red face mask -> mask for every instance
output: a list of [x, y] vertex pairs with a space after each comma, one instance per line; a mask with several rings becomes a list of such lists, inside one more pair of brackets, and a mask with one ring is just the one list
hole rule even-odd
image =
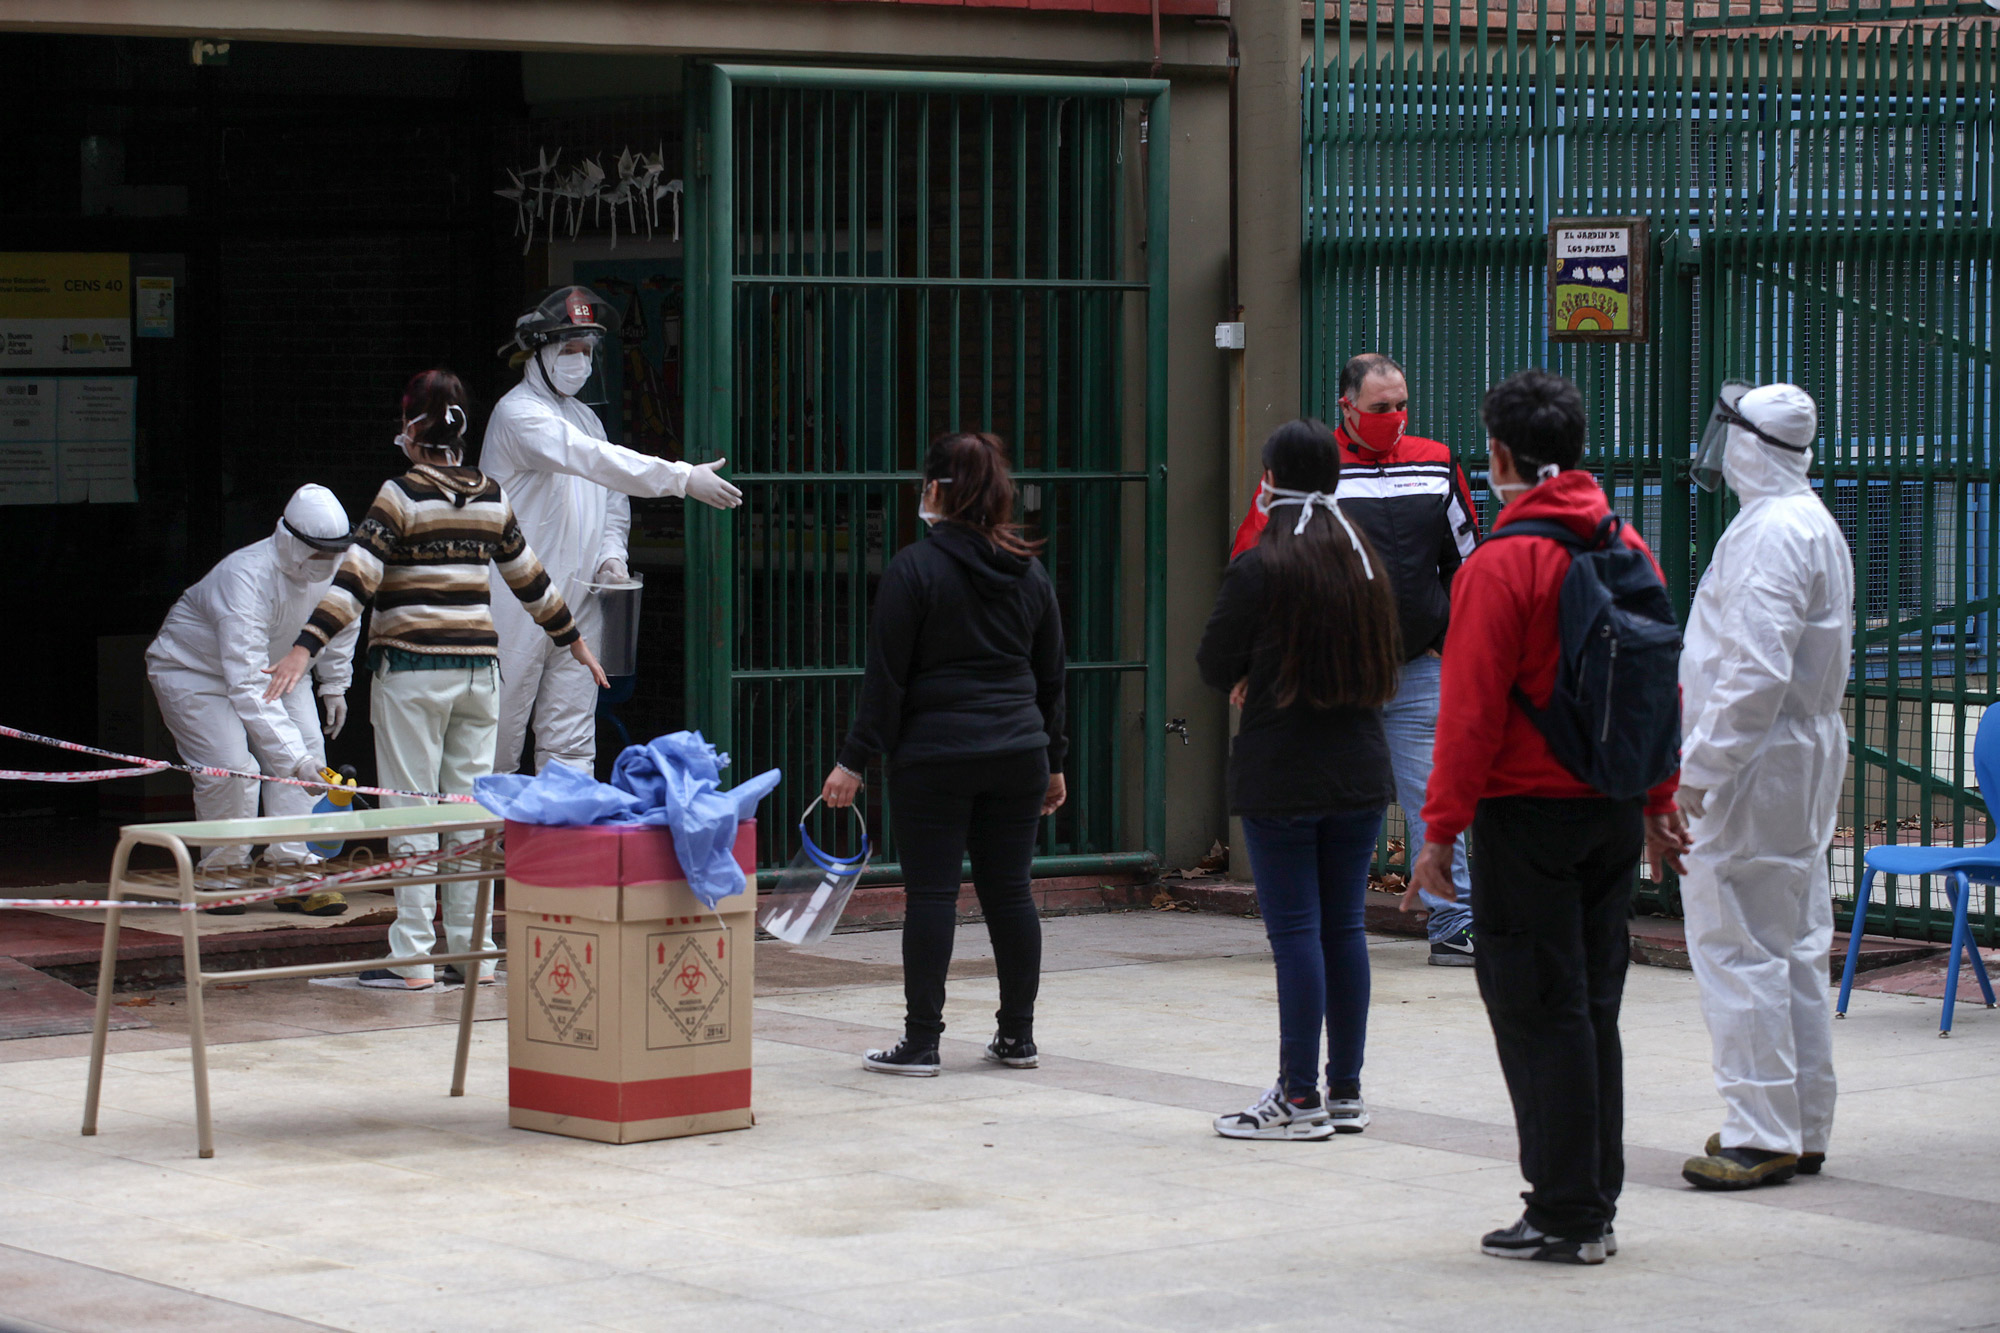
[[1358, 446], [1370, 452], [1379, 454], [1388, 452], [1404, 434], [1408, 415], [1407, 410], [1381, 413], [1363, 413], [1349, 405], [1354, 414], [1346, 424], [1348, 431]]

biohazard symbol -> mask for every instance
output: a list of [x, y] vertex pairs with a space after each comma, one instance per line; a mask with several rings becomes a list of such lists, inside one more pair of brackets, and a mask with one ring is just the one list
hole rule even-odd
[[[540, 933], [536, 944], [548, 943], [528, 987], [544, 1024], [531, 1024], [531, 1035], [534, 1039], [595, 1048], [596, 1040], [594, 967], [583, 957], [579, 957], [576, 944], [568, 934]], [[551, 1035], [533, 1036], [537, 1027]]]
[[648, 952], [657, 959], [649, 991], [658, 1015], [664, 1015], [672, 1024], [670, 1030], [649, 1017], [649, 1047], [704, 1044], [727, 1041], [729, 981], [704, 943], [710, 937], [708, 932], [687, 932], [651, 937]]

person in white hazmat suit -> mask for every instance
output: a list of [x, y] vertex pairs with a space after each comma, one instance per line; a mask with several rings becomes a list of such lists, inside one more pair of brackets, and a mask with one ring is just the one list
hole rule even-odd
[[[266, 668], [284, 656], [303, 622], [327, 590], [351, 539], [351, 523], [339, 500], [325, 487], [309, 483], [294, 493], [272, 535], [228, 555], [176, 601], [146, 655], [149, 680], [182, 759], [190, 764], [316, 781], [325, 765], [324, 743], [344, 728], [356, 635], [354, 626], [314, 663], [315, 690], [297, 689], [277, 700], [265, 701]], [[253, 818], [261, 799], [266, 815], [309, 814], [317, 797], [305, 787], [198, 775], [192, 778], [196, 818], [204, 820]], [[286, 908], [333, 916], [347, 911], [340, 894], [325, 893], [281, 901]], [[200, 860], [204, 871], [248, 865], [247, 845], [212, 847]], [[271, 845], [264, 856], [271, 863], [305, 865], [318, 861], [301, 842]], [[323, 725], [312, 700], [315, 691], [326, 705]]]
[[1718, 543], [1693, 603], [1679, 672], [1685, 712], [1679, 801], [1693, 839], [1681, 888], [1689, 949], [1711, 1038], [1716, 1082], [1728, 1112], [1722, 1129], [1682, 1170], [1686, 1181], [1705, 1189], [1745, 1189], [1820, 1171], [1834, 1114], [1828, 962], [1833, 926], [1827, 859], [1846, 767], [1849, 740], [1840, 714], [1852, 653], [1853, 565], [1848, 543], [1807, 479], [1818, 425], [1815, 401], [1795, 385], [1725, 385], [1695, 463], [1695, 480], [1711, 491], [1720, 475], [1742, 504]]
[[[585, 640], [601, 652], [602, 613], [590, 585], [628, 580], [629, 497], [685, 496], [724, 510], [741, 504], [741, 492], [717, 473], [727, 459], [693, 466], [612, 444], [597, 413], [577, 398], [591, 377], [602, 338], [617, 318], [600, 296], [584, 287], [559, 288], [517, 321], [513, 338], [500, 352], [522, 366], [523, 380], [496, 403], [484, 435], [479, 467], [502, 486], [527, 540], [570, 609]], [[492, 608], [499, 646], [501, 680], [494, 772], [516, 771], [530, 726], [535, 738], [534, 772], [556, 759], [587, 772], [594, 770], [597, 685], [567, 649], [555, 647], [494, 573]]]

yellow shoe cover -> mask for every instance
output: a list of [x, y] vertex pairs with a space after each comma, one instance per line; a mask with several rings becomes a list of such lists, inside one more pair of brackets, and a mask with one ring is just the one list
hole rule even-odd
[[273, 906], [279, 911], [296, 912], [317, 917], [329, 917], [343, 915], [348, 911], [349, 905], [342, 894], [328, 890], [322, 890], [300, 897], [274, 900]]
[[[1818, 1175], [1821, 1171], [1827, 1155], [1823, 1152], [1804, 1152], [1799, 1155], [1797, 1169], [1800, 1175]], [[1711, 1157], [1719, 1155], [1722, 1151], [1721, 1138], [1719, 1133], [1712, 1133], [1704, 1145], [1704, 1153]]]
[[1796, 1174], [1799, 1158], [1792, 1154], [1776, 1154], [1762, 1160], [1749, 1160], [1749, 1150], [1726, 1150], [1686, 1160], [1682, 1170], [1682, 1178], [1698, 1188], [1714, 1190], [1742, 1190], [1789, 1180]]

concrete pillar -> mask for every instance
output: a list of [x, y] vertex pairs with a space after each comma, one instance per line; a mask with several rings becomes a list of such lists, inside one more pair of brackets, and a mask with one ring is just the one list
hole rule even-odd
[[[1241, 60], [1238, 76], [1237, 214], [1239, 289], [1246, 343], [1231, 378], [1228, 515], [1223, 550], [1252, 501], [1261, 470], [1260, 451], [1265, 435], [1300, 412], [1301, 109], [1300, 86], [1302, 43], [1299, 5], [1284, 0], [1254, 0], [1234, 6]], [[1238, 821], [1230, 820], [1230, 873], [1243, 879], [1250, 875]], [[1229, 709], [1232, 735], [1236, 710]]]
[[1231, 513], [1239, 520], [1254, 491], [1261, 441], [1274, 427], [1297, 416], [1300, 409], [1301, 108], [1300, 91], [1302, 40], [1298, 6], [1271, 0], [1235, 6], [1241, 57], [1238, 94], [1238, 208], [1239, 284], [1245, 324], [1242, 435], [1232, 468]]

